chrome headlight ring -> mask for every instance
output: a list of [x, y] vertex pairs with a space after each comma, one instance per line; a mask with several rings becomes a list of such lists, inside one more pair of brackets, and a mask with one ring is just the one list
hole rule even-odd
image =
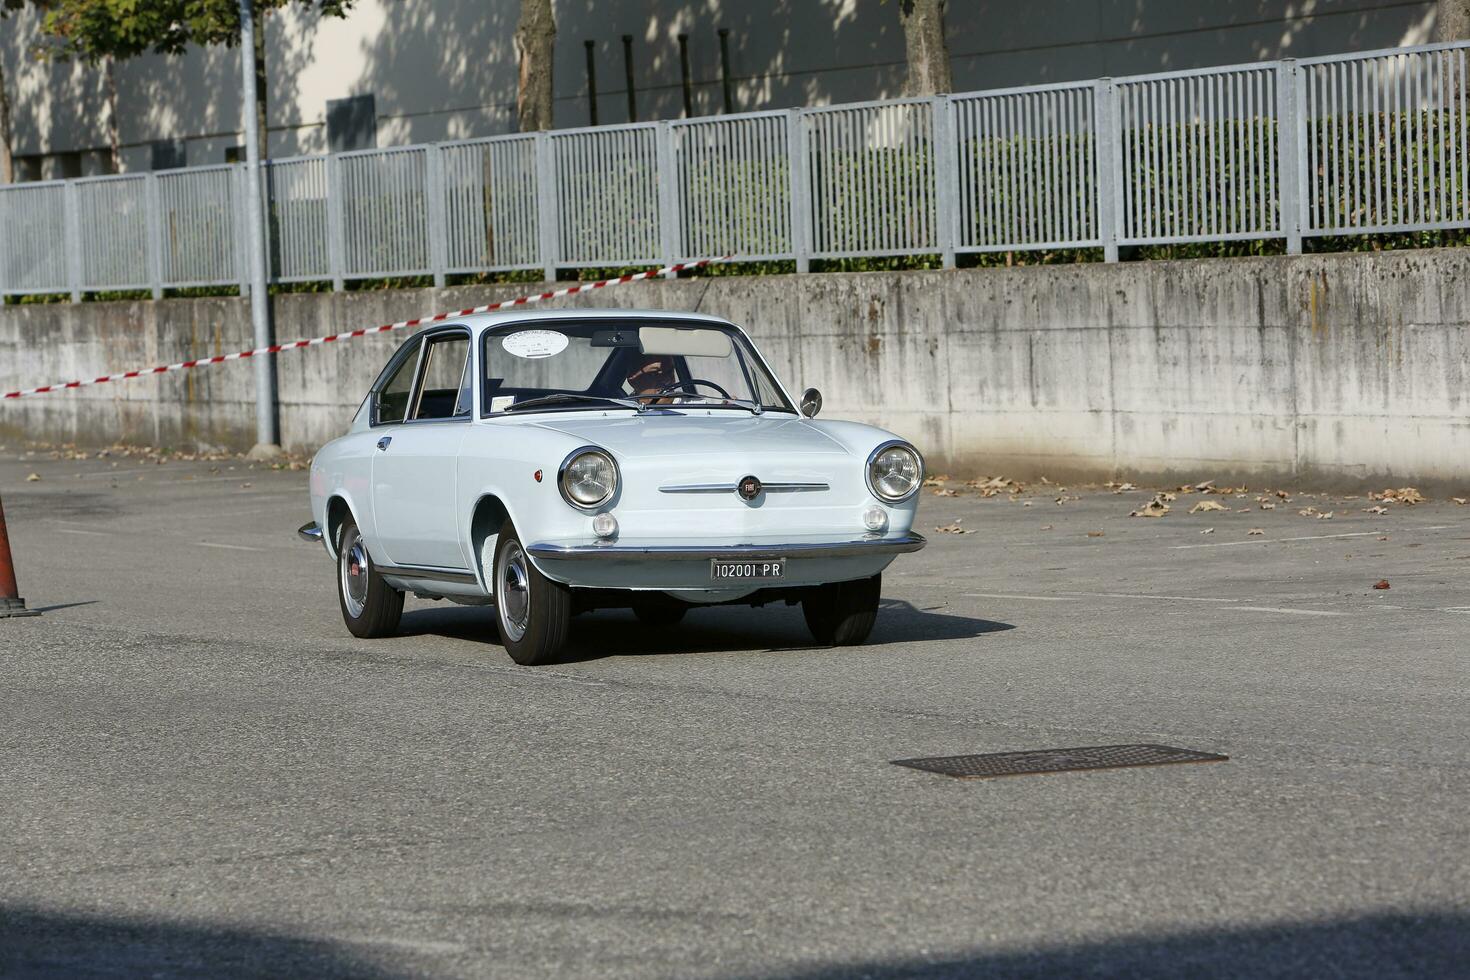
[[[889, 440], [876, 447], [869, 456], [864, 467], [866, 483], [871, 493], [882, 502], [889, 504], [900, 503], [909, 499], [917, 493], [922, 484], [924, 476], [923, 458], [912, 445], [902, 440]], [[895, 476], [907, 485], [900, 488], [889, 486], [897, 493], [886, 493], [880, 487], [885, 481], [891, 485]], [[911, 458], [907, 473], [893, 473], [894, 461], [902, 468], [902, 454]], [[880, 461], [887, 472], [879, 473]]]
[[[563, 499], [573, 507], [586, 511], [593, 511], [606, 504], [616, 495], [620, 481], [620, 474], [615, 460], [609, 452], [596, 446], [587, 445], [577, 448], [567, 455], [558, 468], [557, 485]], [[594, 499], [584, 499], [576, 495], [569, 484], [569, 475], [580, 487], [590, 482], [594, 485], [600, 482], [605, 491]], [[597, 468], [600, 464], [605, 475], [601, 480], [589, 479], [588, 467]]]

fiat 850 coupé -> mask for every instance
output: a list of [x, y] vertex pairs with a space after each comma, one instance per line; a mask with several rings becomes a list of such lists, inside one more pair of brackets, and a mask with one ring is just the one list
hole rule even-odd
[[600, 608], [631, 608], [647, 625], [668, 626], [698, 604], [800, 604], [814, 639], [828, 645], [858, 644], [869, 636], [879, 605], [882, 572], [896, 556], [925, 546], [912, 528], [924, 464], [915, 447], [883, 430], [854, 422], [814, 420], [822, 398], [813, 388], [794, 404], [743, 330], [722, 319], [676, 312], [572, 311], [481, 314], [421, 331], [397, 349], [373, 385], [346, 434], [322, 448], [310, 466], [312, 522], [299, 533], [323, 544], [337, 565], [337, 588], [345, 624], [356, 637], [384, 637], [397, 629], [406, 591], [422, 597], [493, 606], [501, 642], [516, 663], [542, 665], [558, 657], [574, 614]]

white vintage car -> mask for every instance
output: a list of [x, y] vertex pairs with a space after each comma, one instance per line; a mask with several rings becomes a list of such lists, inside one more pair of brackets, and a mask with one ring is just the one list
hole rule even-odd
[[912, 529], [924, 464], [915, 447], [883, 430], [849, 421], [815, 421], [821, 395], [810, 388], [797, 408], [742, 329], [722, 319], [678, 312], [570, 311], [480, 314], [421, 331], [398, 348], [372, 387], [346, 435], [322, 447], [310, 466], [312, 521], [299, 533], [323, 544], [337, 563], [340, 606], [348, 629], [359, 638], [393, 634], [407, 593], [470, 604], [494, 604], [501, 641], [516, 663], [541, 664], [556, 659], [576, 613], [601, 608], [630, 608], [650, 628], [674, 624], [694, 605], [799, 603], [819, 644], [857, 644], [868, 638], [878, 609], [882, 572], [897, 554], [919, 550], [926, 541]]

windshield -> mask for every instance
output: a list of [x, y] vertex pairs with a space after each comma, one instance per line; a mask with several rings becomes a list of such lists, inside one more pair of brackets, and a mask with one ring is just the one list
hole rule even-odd
[[558, 411], [608, 407], [609, 403], [654, 408], [674, 405], [795, 412], [742, 333], [727, 327], [676, 321], [599, 319], [592, 321], [539, 321], [489, 329], [483, 336], [483, 403], [486, 415], [512, 411], [524, 403], [526, 410]]

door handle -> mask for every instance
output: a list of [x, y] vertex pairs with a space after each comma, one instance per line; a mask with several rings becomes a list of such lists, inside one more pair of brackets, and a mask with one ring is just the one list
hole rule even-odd
[[376, 448], [381, 451], [386, 451], [391, 443], [392, 439], [391, 436], [384, 436], [377, 441]]

